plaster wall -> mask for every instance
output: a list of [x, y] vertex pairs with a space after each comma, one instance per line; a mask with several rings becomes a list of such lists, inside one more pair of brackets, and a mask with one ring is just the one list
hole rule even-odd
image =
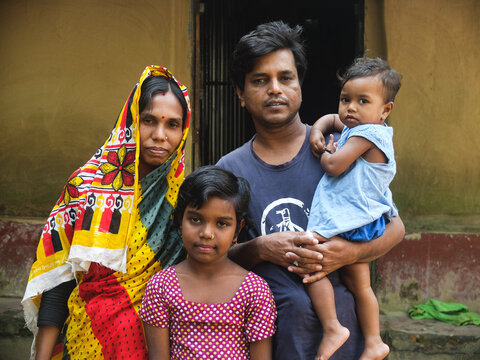
[[457, 215], [455, 222], [465, 219], [480, 219], [480, 103], [477, 99], [480, 94], [480, 48], [477, 43], [480, 36], [480, 2], [476, 0], [401, 0], [386, 0], [382, 1], [366, 0], [365, 39], [366, 55], [371, 56], [382, 56], [403, 76], [401, 86], [389, 124], [393, 126], [397, 165], [397, 174], [392, 186], [395, 200], [404, 218], [426, 215]]
[[[134, 2], [123, 0], [96, 1], [92, 0], [23, 0], [17, 1], [5, 0], [0, 2], [0, 119], [2, 133], [0, 147], [0, 215], [46, 217], [57, 198], [68, 176], [88, 159], [106, 139], [126, 99], [147, 64], [167, 66], [179, 80], [189, 88], [192, 83], [192, 17], [190, 0], [138, 0]], [[189, 154], [187, 154], [187, 170], [191, 167]]]
[[480, 289], [477, 285], [480, 280], [480, 234], [411, 233], [406, 235], [405, 239], [390, 252], [378, 260], [379, 283], [376, 292], [380, 306], [383, 310], [401, 310], [406, 312], [413, 305], [424, 303], [431, 298], [447, 302], [458, 302], [464, 304], [472, 311], [478, 313], [480, 309]]

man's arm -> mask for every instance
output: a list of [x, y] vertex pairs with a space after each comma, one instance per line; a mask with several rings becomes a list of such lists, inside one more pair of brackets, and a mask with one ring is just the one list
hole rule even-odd
[[[318, 271], [312, 268], [319, 268], [317, 263], [312, 264], [310, 259], [302, 258], [299, 251], [294, 249], [286, 255], [289, 262], [297, 261], [300, 266], [289, 266], [289, 271], [304, 275], [304, 283], [310, 283], [319, 280], [328, 274], [344, 266], [360, 262], [370, 262], [386, 254], [395, 246], [403, 240], [405, 232], [404, 224], [399, 216], [392, 218], [390, 223], [386, 226], [384, 234], [380, 237], [374, 240], [367, 242], [351, 242], [337, 236], [331, 238], [324, 242], [314, 246], [308, 245], [308, 249], [314, 249], [323, 255], [321, 262], [322, 270]], [[318, 234], [314, 235], [323, 240]]]

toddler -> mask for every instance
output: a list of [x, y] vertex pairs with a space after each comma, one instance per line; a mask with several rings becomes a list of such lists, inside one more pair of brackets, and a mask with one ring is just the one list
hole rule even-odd
[[[327, 115], [319, 119], [312, 128], [310, 139], [313, 153], [321, 158], [321, 164], [326, 173], [318, 184], [313, 200], [307, 229], [315, 232], [327, 239], [337, 235], [353, 242], [374, 240], [382, 235], [388, 222], [392, 216], [398, 216], [398, 212], [393, 202], [389, 185], [394, 177], [396, 170], [392, 137], [394, 131], [384, 123], [393, 109], [395, 95], [401, 86], [398, 74], [381, 58], [372, 59], [364, 57], [357, 58], [340, 78], [341, 88], [338, 115]], [[378, 302], [370, 285], [369, 263], [357, 263], [341, 268], [342, 280], [354, 296], [360, 325], [365, 339], [365, 347], [360, 359], [383, 359], [389, 352], [389, 348], [380, 338]], [[319, 348], [316, 359], [327, 359], [348, 339], [349, 331], [339, 323], [336, 315], [333, 290], [327, 277], [306, 286], [324, 330], [324, 335]], [[342, 132], [340, 138], [336, 144], [331, 134], [327, 146], [323, 135], [334, 131]]]

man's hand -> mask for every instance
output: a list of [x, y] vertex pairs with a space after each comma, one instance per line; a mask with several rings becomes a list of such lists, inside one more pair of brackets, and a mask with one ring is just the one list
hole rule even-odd
[[303, 258], [296, 252], [289, 252], [287, 256], [292, 265], [288, 266], [288, 270], [302, 276], [304, 283], [311, 283], [319, 280], [334, 271], [346, 265], [354, 263], [358, 257], [356, 248], [356, 244], [336, 236], [330, 239], [326, 239], [315, 233], [311, 233], [319, 240], [319, 244], [313, 245], [307, 245], [302, 249], [314, 251], [322, 255], [320, 262], [315, 263], [314, 267], [310, 260]]
[[[257, 238], [260, 256], [262, 261], [268, 261], [282, 266], [287, 268], [292, 265], [296, 260], [298, 270], [292, 272], [303, 274], [321, 270], [319, 263], [322, 259], [322, 254], [317, 251], [315, 247], [319, 241], [313, 236], [311, 232], [296, 232], [288, 231], [282, 232], [274, 233]], [[300, 261], [302, 265], [298, 267]]]
[[316, 246], [316, 250], [323, 254], [322, 266], [322, 270], [318, 272], [304, 275], [303, 283], [311, 283], [320, 280], [320, 279], [344, 266], [352, 264], [356, 262], [358, 258], [358, 246], [362, 246], [358, 243], [350, 242], [340, 237], [336, 236]]
[[337, 236], [327, 239], [313, 232], [280, 232], [258, 237], [249, 241], [232, 246], [228, 255], [236, 262], [245, 268], [250, 269], [262, 261], [268, 261], [282, 266], [302, 277], [305, 284], [317, 281], [334, 271], [344, 266], [359, 262], [370, 262], [384, 255], [403, 239], [405, 231], [403, 223], [398, 216], [392, 218], [390, 223], [385, 227], [385, 232], [380, 238], [366, 242], [350, 242]]
[[[317, 270], [308, 271], [309, 266], [303, 264], [304, 260], [294, 252], [288, 253], [288, 257], [292, 263], [296, 261], [299, 266], [293, 265], [289, 266], [288, 270], [303, 276], [303, 283], [311, 283], [319, 280], [334, 271], [344, 266], [360, 262], [365, 263], [378, 259], [389, 251], [403, 239], [405, 232], [404, 226], [399, 216], [392, 218], [390, 222], [386, 227], [383, 235], [377, 239], [366, 242], [351, 242], [337, 236], [327, 239], [313, 232], [315, 238], [319, 240], [319, 244], [315, 245], [307, 245], [305, 248], [321, 253], [322, 259], [317, 265]], [[318, 265], [321, 265], [319, 270]]]

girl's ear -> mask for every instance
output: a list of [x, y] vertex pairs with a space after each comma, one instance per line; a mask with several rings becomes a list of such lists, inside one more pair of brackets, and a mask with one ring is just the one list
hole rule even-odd
[[393, 109], [394, 105], [395, 104], [391, 101], [387, 103], [384, 106], [382, 114], [382, 120], [385, 121]]
[[235, 232], [235, 234], [233, 240], [233, 244], [237, 243], [238, 236], [243, 227], [244, 227], [245, 223], [245, 219], [242, 219], [240, 223], [239, 223]]

